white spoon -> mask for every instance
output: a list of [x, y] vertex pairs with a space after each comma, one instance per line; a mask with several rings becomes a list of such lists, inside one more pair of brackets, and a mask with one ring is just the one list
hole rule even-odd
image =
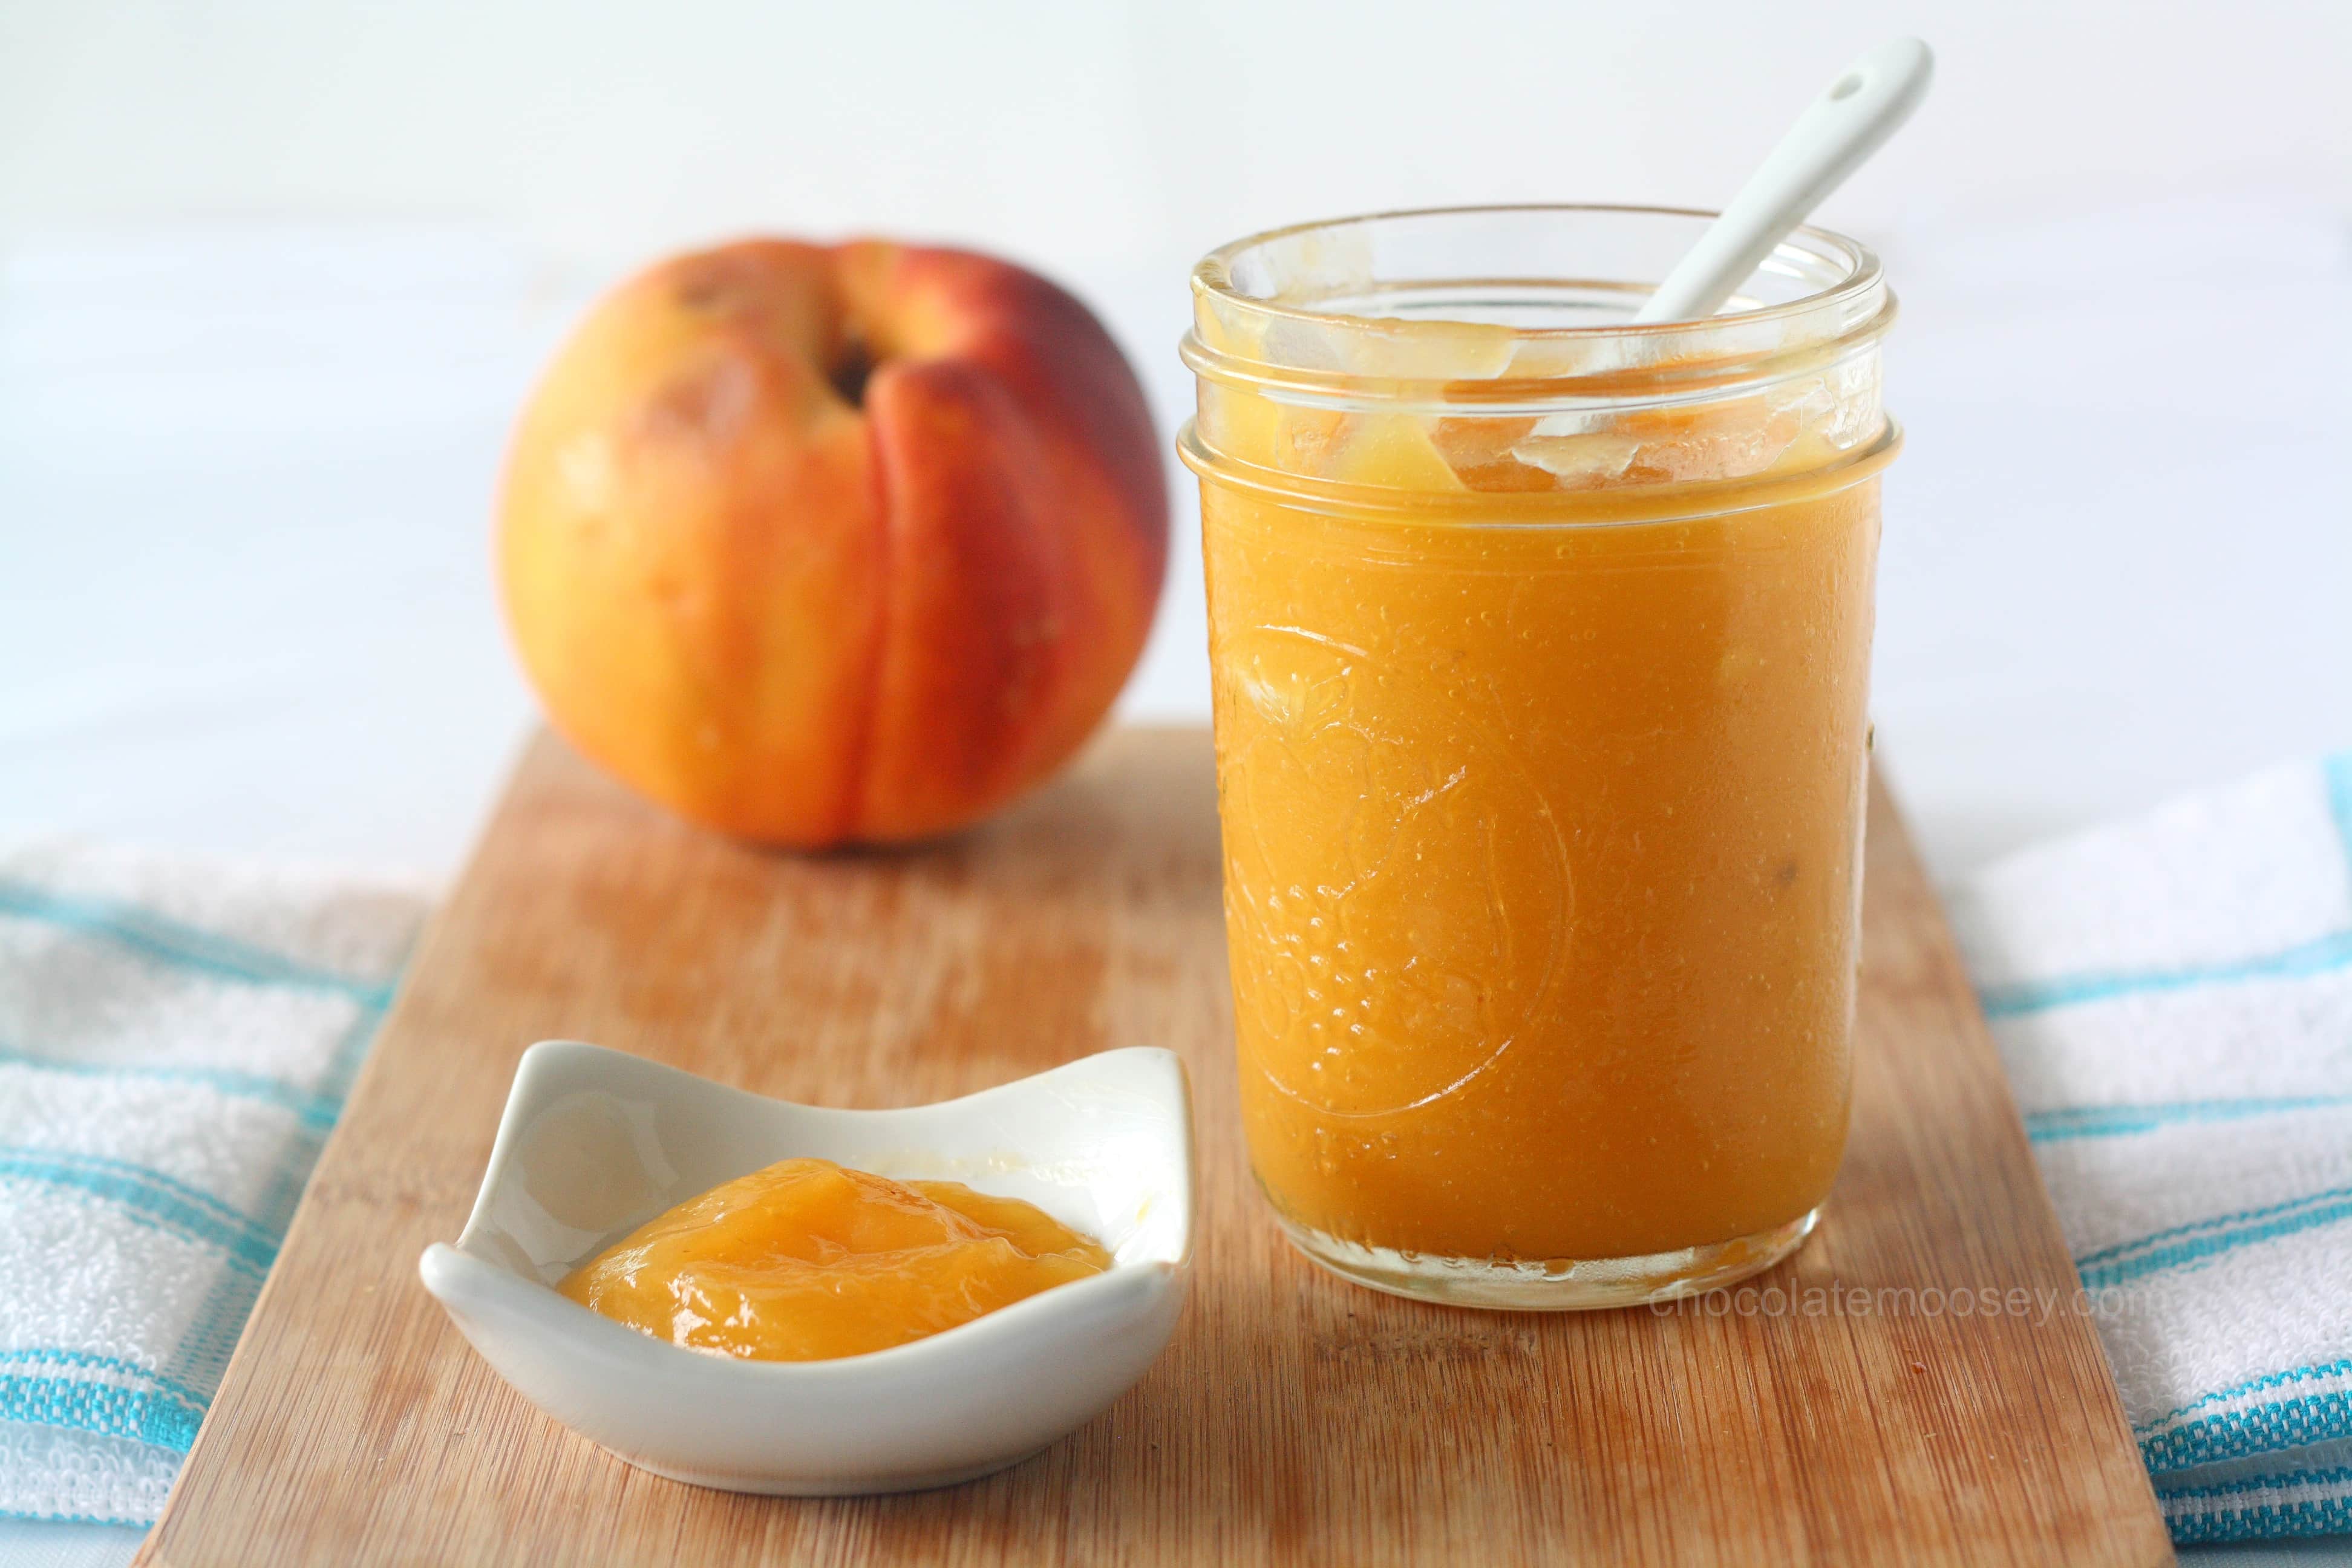
[[1745, 185], [1633, 319], [1639, 324], [1696, 320], [1713, 315], [1811, 210], [1890, 138], [1923, 100], [1931, 81], [1934, 57], [1926, 43], [1906, 37], [1882, 46], [1857, 59], [1804, 111]]

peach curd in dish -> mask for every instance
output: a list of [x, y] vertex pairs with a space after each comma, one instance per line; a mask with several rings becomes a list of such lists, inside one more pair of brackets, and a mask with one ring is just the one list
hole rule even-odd
[[900, 1182], [813, 1158], [793, 1158], [722, 1184], [651, 1220], [577, 1269], [559, 1285], [560, 1293], [605, 1316], [681, 1347], [752, 1360], [803, 1361], [839, 1358], [886, 1349], [951, 1329], [1046, 1289], [1108, 1270], [1112, 1260], [1104, 1247], [1023, 1201], [983, 1194], [952, 1181]]

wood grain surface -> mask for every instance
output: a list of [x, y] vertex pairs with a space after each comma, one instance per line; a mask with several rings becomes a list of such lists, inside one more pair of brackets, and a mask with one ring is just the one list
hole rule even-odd
[[[2000, 1071], [1922, 871], [1885, 793], [1873, 796], [1853, 1142], [1822, 1231], [1752, 1294], [1676, 1313], [1490, 1314], [1407, 1303], [1339, 1283], [1288, 1250], [1250, 1184], [1235, 1110], [1211, 751], [1202, 731], [1115, 732], [1061, 783], [983, 830], [924, 852], [786, 858], [722, 843], [639, 806], [551, 739], [534, 743], [457, 892], [436, 918], [314, 1180], [142, 1563], [2161, 1563], [2171, 1553]], [[1139, 1388], [1077, 1435], [999, 1477], [929, 1493], [846, 1500], [759, 1499], [700, 1489], [634, 1470], [527, 1406], [475, 1356], [416, 1281], [417, 1254], [464, 1223], [519, 1052], [544, 1037], [588, 1038], [777, 1096], [835, 1105], [889, 1106], [953, 1096], [1118, 1044], [1164, 1044], [1185, 1056], [1195, 1082], [1203, 1194], [1194, 1295], [1170, 1350]]]

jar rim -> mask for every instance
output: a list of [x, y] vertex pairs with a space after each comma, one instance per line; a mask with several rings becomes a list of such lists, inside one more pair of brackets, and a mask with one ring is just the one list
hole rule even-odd
[[1368, 392], [1364, 375], [1213, 345], [1202, 333], [1205, 321], [1250, 323], [1260, 329], [1288, 323], [1410, 343], [1418, 330], [1433, 342], [1465, 320], [1438, 314], [1405, 317], [1328, 308], [1252, 293], [1235, 280], [1236, 265], [1252, 252], [1325, 232], [1339, 235], [1368, 225], [1517, 216], [1714, 219], [1705, 208], [1601, 203], [1522, 203], [1409, 208], [1297, 223], [1245, 236], [1209, 251], [1191, 271], [1196, 320], [1181, 344], [1184, 363], [1205, 379], [1249, 386], [1295, 401], [1458, 406], [1465, 401], [1556, 407], [1679, 400], [1737, 384], [1776, 379], [1848, 355], [1885, 335], [1896, 308], [1876, 253], [1852, 237], [1808, 224], [1796, 229], [1772, 253], [1785, 271], [1826, 264], [1836, 275], [1798, 297], [1690, 321], [1654, 323], [1615, 321], [1561, 325], [1508, 325], [1509, 342], [1560, 351], [1591, 350], [1588, 366], [1528, 375], [1383, 377], [1378, 392]]
[[[1393, 209], [1295, 223], [1245, 236], [1216, 247], [1197, 262], [1191, 276], [1194, 291], [1218, 294], [1248, 309], [1303, 321], [1382, 321], [1356, 312], [1304, 308], [1245, 293], [1231, 284], [1232, 261], [1247, 251], [1321, 230], [1336, 231], [1370, 223], [1521, 214], [1571, 214], [1714, 219], [1721, 215], [1709, 209], [1657, 205], [1592, 203], [1501, 203]], [[1876, 253], [1858, 240], [1819, 226], [1801, 225], [1774, 254], [1801, 237], [1820, 247], [1811, 254], [1842, 259], [1847, 268], [1843, 278], [1793, 300], [1692, 320], [1654, 323], [1618, 322], [1513, 329], [1525, 336], [1654, 336], [1701, 331], [1730, 321], [1755, 321], [1802, 313], [1839, 299], [1864, 293], [1883, 280], [1883, 268]]]

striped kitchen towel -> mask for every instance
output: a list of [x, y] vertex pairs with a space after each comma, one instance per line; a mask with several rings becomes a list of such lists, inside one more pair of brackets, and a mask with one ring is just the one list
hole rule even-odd
[[2013, 855], [1957, 889], [1951, 910], [2122, 1394], [2175, 1539], [2181, 1543], [2352, 1532], [2352, 754], [2273, 770], [2128, 821]]
[[219, 1379], [350, 1080], [383, 1013], [426, 904], [418, 889], [215, 862], [60, 845], [0, 851], [0, 1515], [130, 1523], [153, 1521]]

